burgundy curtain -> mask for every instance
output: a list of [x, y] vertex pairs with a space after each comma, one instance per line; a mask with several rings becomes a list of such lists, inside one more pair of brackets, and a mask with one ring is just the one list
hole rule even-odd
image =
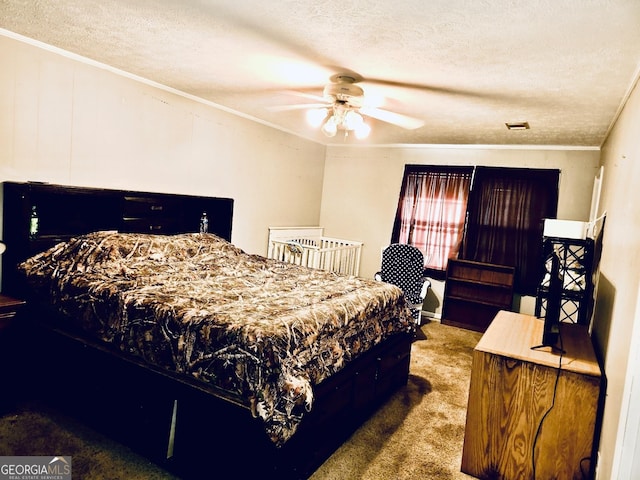
[[448, 259], [457, 257], [462, 239], [470, 184], [473, 171], [472, 167], [406, 166], [398, 205], [392, 238], [392, 242], [411, 244], [423, 252], [425, 259], [425, 269], [445, 270]]
[[478, 167], [470, 195], [468, 220], [461, 258], [477, 261], [516, 267], [516, 281], [515, 290], [520, 293], [535, 295], [542, 266], [542, 231], [544, 218], [555, 218], [557, 213], [559, 170], [496, 168]]

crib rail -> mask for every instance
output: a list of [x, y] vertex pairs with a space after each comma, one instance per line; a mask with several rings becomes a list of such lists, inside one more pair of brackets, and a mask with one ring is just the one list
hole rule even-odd
[[359, 271], [362, 242], [341, 239], [322, 236], [322, 227], [295, 227], [283, 229], [282, 227], [271, 227], [267, 257], [299, 265], [326, 270], [342, 274], [357, 276]]

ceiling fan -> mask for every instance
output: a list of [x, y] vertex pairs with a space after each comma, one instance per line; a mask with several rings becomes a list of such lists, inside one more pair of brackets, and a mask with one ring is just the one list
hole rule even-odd
[[371, 127], [364, 122], [363, 115], [407, 129], [416, 129], [424, 125], [424, 121], [416, 118], [367, 105], [363, 88], [356, 84], [362, 81], [362, 77], [354, 73], [339, 73], [330, 77], [331, 82], [324, 87], [322, 96], [296, 91], [289, 92], [289, 93], [316, 101], [312, 103], [287, 105], [271, 107], [271, 111], [279, 111], [307, 109], [307, 120], [313, 127], [320, 127], [324, 134], [330, 137], [335, 136], [338, 130], [344, 131], [346, 136], [352, 130], [359, 139], [367, 136]]

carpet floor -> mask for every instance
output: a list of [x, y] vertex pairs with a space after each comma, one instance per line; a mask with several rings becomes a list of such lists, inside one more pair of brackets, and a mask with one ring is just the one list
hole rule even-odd
[[[429, 321], [421, 327], [412, 348], [409, 383], [399, 391], [361, 427], [311, 476], [311, 480], [414, 480], [460, 480], [473, 478], [460, 472], [472, 352], [482, 334]], [[101, 435], [68, 417], [39, 405], [24, 405], [0, 417], [0, 456], [45, 455], [72, 455], [73, 479], [176, 479], [172, 475], [123, 446]]]

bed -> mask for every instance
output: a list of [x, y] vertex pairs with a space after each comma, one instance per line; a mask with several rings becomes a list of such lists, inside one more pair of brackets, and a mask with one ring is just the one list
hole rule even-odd
[[[306, 479], [391, 393], [406, 383], [414, 325], [400, 290], [390, 285], [288, 263], [246, 253], [230, 242], [230, 228], [199, 235], [179, 226], [164, 230], [144, 227], [145, 221], [124, 223], [123, 202], [113, 198], [142, 198], [151, 194], [84, 189], [82, 195], [109, 197], [104, 206], [119, 211], [108, 215], [120, 228], [96, 229], [95, 221], [85, 233], [76, 221], [70, 234], [56, 230], [56, 240], [36, 245], [33, 235], [27, 242], [32, 250], [22, 252], [14, 279], [28, 300], [28, 335], [38, 351], [26, 361], [35, 391], [101, 429], [183, 477], [200, 477], [204, 474], [242, 478], [259, 475]], [[68, 194], [68, 186], [5, 185], [4, 208], [18, 202], [24, 215], [5, 216], [4, 229], [8, 252], [15, 240], [8, 232], [24, 231], [34, 198]], [[172, 211], [171, 217], [196, 218], [181, 209], [201, 203], [189, 198]], [[209, 206], [209, 217], [230, 217], [229, 212], [217, 212]], [[40, 218], [41, 226], [54, 229], [55, 220]], [[154, 197], [171, 203], [176, 197]]]

